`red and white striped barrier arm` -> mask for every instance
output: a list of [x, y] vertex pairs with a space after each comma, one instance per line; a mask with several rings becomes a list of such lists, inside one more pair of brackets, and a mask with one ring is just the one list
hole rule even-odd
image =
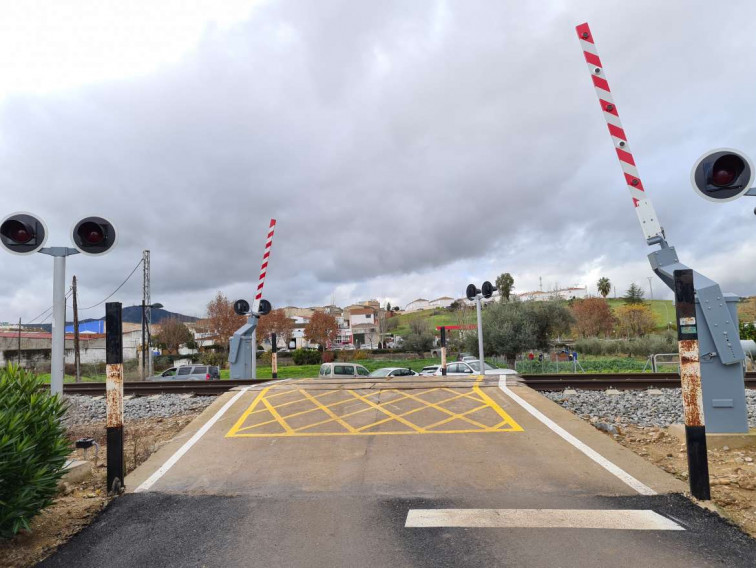
[[257, 289], [251, 310], [253, 312], [257, 312], [259, 309], [260, 300], [262, 299], [262, 292], [268, 267], [273, 236], [275, 230], [276, 220], [271, 218], [265, 245], [264, 253], [259, 278]]
[[663, 239], [664, 235], [653, 207], [647, 197], [623, 128], [620, 121], [616, 105], [613, 99], [604, 71], [603, 66], [597, 52], [593, 36], [587, 23], [576, 26], [577, 33], [591, 76], [614, 146], [644, 234], [647, 240], [657, 236]]

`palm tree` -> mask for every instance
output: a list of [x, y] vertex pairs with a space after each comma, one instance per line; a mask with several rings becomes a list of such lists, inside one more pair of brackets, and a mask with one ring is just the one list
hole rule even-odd
[[611, 290], [611, 283], [609, 279], [605, 277], [601, 277], [597, 283], [597, 288], [602, 297], [605, 298], [607, 297]]

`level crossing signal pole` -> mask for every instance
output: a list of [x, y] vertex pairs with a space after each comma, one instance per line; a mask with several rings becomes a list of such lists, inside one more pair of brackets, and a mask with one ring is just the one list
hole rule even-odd
[[48, 235], [47, 227], [40, 217], [27, 213], [19, 212], [7, 216], [0, 224], [0, 242], [7, 251], [15, 254], [24, 255], [39, 252], [53, 257], [53, 312], [51, 352], [51, 394], [62, 394], [64, 374], [66, 308], [65, 289], [65, 277], [66, 257], [81, 253], [87, 255], [100, 255], [109, 251], [117, 243], [117, 233], [112, 223], [101, 217], [87, 217], [77, 222], [72, 230], [71, 237], [75, 248], [61, 247], [52, 247], [44, 248]]
[[[748, 425], [743, 366], [745, 355], [739, 340], [737, 309], [738, 296], [723, 293], [717, 283], [694, 270], [693, 281], [696, 302], [695, 306], [701, 355], [700, 365], [704, 396], [704, 410], [708, 431], [718, 433], [748, 433]], [[649, 246], [658, 245], [661, 247], [647, 256], [653, 271], [671, 290], [675, 290], [674, 272], [690, 268], [679, 261], [675, 248], [670, 246], [642, 182], [608, 82], [589, 25], [585, 23], [575, 28], [611, 138], [646, 241]], [[745, 175], [732, 166], [737, 160], [722, 160], [719, 170], [710, 171], [704, 178], [715, 182], [708, 193], [730, 198], [738, 191], [721, 191], [716, 186], [735, 180], [738, 184], [747, 179], [752, 183], [752, 175]], [[715, 165], [716, 159], [703, 159], [701, 163]], [[701, 179], [695, 180], [696, 165], [694, 169], [694, 187]], [[748, 185], [741, 192], [748, 192]]]
[[271, 358], [272, 378], [274, 379], [278, 378], [277, 350], [277, 337], [276, 333], [271, 333], [271, 342], [272, 346], [271, 351]]
[[441, 352], [441, 370], [442, 376], [447, 376], [447, 360], [446, 337], [446, 327], [441, 325], [440, 330]]
[[485, 281], [479, 290], [474, 284], [469, 284], [466, 289], [466, 296], [468, 300], [476, 302], [477, 317], [478, 337], [480, 374], [485, 376], [485, 367], [483, 341], [482, 312], [481, 298], [490, 298], [497, 289], [489, 281]]

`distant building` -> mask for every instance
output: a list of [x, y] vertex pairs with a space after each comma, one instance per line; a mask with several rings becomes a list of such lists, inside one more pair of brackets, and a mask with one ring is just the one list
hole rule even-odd
[[444, 297], [437, 298], [433, 300], [429, 301], [429, 306], [433, 308], [445, 308], [450, 306], [454, 302], [453, 298], [446, 296], [442, 296]]
[[410, 312], [428, 309], [431, 307], [429, 300], [422, 298], [414, 300], [405, 306], [404, 311], [406, 312]]

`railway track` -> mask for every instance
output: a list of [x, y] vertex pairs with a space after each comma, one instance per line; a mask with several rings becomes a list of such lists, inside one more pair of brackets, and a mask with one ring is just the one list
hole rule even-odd
[[[627, 373], [605, 374], [563, 374], [552, 374], [523, 375], [522, 380], [527, 386], [540, 391], [562, 390], [569, 387], [590, 390], [604, 390], [610, 388], [621, 390], [635, 390], [651, 388], [680, 388], [680, 379], [678, 373]], [[236, 387], [266, 383], [274, 379], [260, 379], [256, 380], [186, 381], [124, 382], [124, 395], [149, 396], [155, 394], [189, 394], [201, 396], [216, 396]], [[105, 382], [90, 382], [88, 383], [64, 383], [64, 394], [100, 396], [105, 396]], [[756, 389], [756, 373], [746, 373], [745, 383], [747, 388]]]

